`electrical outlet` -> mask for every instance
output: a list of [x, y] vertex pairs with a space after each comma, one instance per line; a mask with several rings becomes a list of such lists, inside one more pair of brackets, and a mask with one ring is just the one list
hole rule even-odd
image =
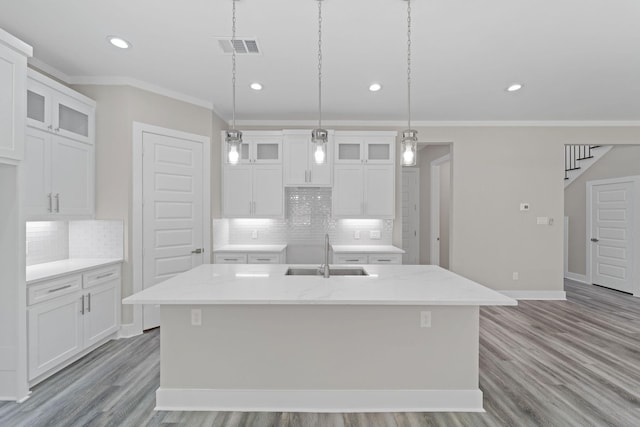
[[513, 272], [512, 275], [513, 280], [519, 280], [519, 273], [517, 272]]
[[354, 233], [354, 239], [358, 240], [359, 238], [360, 240], [360, 232], [359, 230], [355, 230]]
[[252, 239], [257, 239], [258, 237], [258, 230], [253, 230], [251, 236]]
[[380, 230], [371, 230], [370, 233], [370, 239], [377, 240], [378, 240], [381, 238], [381, 234]]
[[192, 326], [201, 326], [202, 322], [202, 314], [201, 309], [192, 309], [191, 312], [191, 322]]
[[537, 225], [549, 225], [549, 218], [547, 217], [537, 217]]
[[431, 312], [429, 311], [421, 311], [420, 314], [420, 327], [423, 328], [430, 328], [431, 326]]

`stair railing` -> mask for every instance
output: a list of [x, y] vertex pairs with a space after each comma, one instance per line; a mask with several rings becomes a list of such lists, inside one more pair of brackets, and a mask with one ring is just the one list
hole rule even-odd
[[580, 165], [580, 161], [583, 160], [593, 158], [592, 150], [601, 146], [597, 145], [565, 145], [565, 180], [569, 180], [569, 172], [573, 170], [577, 170], [581, 168]]

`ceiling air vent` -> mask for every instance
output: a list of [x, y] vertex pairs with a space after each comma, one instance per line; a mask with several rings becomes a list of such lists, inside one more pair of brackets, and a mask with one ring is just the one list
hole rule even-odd
[[258, 44], [257, 39], [246, 39], [238, 38], [232, 43], [231, 37], [227, 37], [223, 38], [219, 38], [218, 43], [224, 54], [231, 54], [235, 50], [236, 54], [261, 54]]

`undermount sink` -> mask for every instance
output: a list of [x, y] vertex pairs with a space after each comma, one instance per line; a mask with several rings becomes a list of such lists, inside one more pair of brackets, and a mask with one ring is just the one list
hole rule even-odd
[[[329, 271], [330, 276], [368, 276], [368, 273], [364, 269], [360, 267], [354, 268], [330, 268]], [[301, 268], [289, 267], [284, 275], [303, 276], [322, 276], [322, 271], [318, 268]]]

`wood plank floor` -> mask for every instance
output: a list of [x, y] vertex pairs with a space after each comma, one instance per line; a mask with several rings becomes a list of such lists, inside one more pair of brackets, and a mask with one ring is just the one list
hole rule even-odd
[[135, 338], [111, 342], [34, 388], [31, 398], [22, 404], [0, 403], [0, 427], [35, 426], [302, 426], [370, 426], [374, 427], [461, 426], [640, 426], [640, 299], [604, 288], [582, 285], [567, 281], [568, 301], [521, 301], [519, 306], [481, 309], [480, 380], [486, 413], [411, 413], [343, 414], [201, 412], [154, 412], [155, 391], [159, 384], [159, 335], [157, 329]]

